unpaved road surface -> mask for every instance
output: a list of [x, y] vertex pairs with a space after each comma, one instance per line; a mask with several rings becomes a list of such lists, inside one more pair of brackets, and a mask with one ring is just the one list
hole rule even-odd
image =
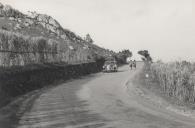
[[145, 93], [138, 87], [132, 83], [136, 73], [140, 71], [142, 64], [139, 64], [137, 70], [131, 70], [126, 66], [120, 67], [119, 72], [113, 73], [101, 73], [95, 74], [76, 80], [70, 81], [56, 87], [43, 92], [34, 102], [32, 107], [21, 118], [19, 122], [18, 128], [195, 128], [195, 119], [186, 115], [178, 113], [174, 111], [168, 109], [166, 102], [162, 99], [157, 97], [151, 93]]

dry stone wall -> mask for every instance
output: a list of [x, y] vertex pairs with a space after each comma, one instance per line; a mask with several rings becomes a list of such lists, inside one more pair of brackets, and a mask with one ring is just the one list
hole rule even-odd
[[0, 68], [0, 109], [3, 105], [4, 106], [10, 102], [13, 98], [24, 94], [34, 90], [36, 90], [49, 85], [53, 84], [53, 82], [60, 80], [64, 81], [73, 78], [77, 78], [77, 77], [100, 71], [102, 66], [102, 61], [98, 61], [96, 62], [78, 64], [67, 65], [65, 64], [41, 64], [31, 65], [19, 67], [4, 68]]

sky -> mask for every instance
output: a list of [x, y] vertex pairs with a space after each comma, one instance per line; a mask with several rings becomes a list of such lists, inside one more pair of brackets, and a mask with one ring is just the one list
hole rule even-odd
[[148, 50], [154, 60], [172, 61], [177, 60], [182, 60], [195, 61], [195, 1], [191, 0], [0, 0], [4, 4], [8, 4], [24, 13], [28, 11], [35, 11], [39, 13], [47, 14], [58, 20], [63, 27], [68, 29], [83, 37], [88, 33], [90, 34], [93, 39], [95, 44], [116, 51], [126, 49], [133, 50], [134, 58], [138, 58], [137, 51], [140, 50]]

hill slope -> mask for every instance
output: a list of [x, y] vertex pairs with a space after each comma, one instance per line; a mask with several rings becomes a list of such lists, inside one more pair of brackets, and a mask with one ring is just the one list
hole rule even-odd
[[[54, 61], [44, 59], [44, 61], [35, 61], [38, 63], [41, 62], [53, 62], [60, 61], [67, 62], [71, 63], [76, 62], [93, 61], [99, 56], [105, 57], [110, 55], [115, 53], [114, 52], [107, 50], [89, 42], [83, 39], [79, 36], [67, 29], [65, 29], [59, 24], [60, 23], [51, 17], [45, 14], [39, 14], [35, 12], [28, 12], [28, 14], [24, 14], [8, 5], [0, 4], [0, 29], [2, 29], [0, 35], [1, 35], [0, 52], [0, 66], [5, 66], [18, 65], [20, 63], [14, 63], [13, 60], [18, 60], [22, 58], [25, 59], [24, 54], [30, 53], [34, 53], [39, 54], [34, 58], [40, 59], [40, 55], [43, 58], [49, 56], [43, 53], [49, 53], [50, 57], [51, 50], [56, 48], [56, 52], [58, 59]], [[36, 44], [37, 47], [41, 46], [45, 47], [51, 44], [51, 48], [45, 48], [26, 51], [20, 49], [25, 49], [21, 44], [22, 41], [28, 40], [28, 44]], [[28, 58], [33, 55], [28, 54]], [[5, 58], [10, 58], [5, 61], [4, 63]], [[31, 62], [27, 62], [26, 64], [31, 63]], [[41, 42], [39, 39], [42, 38]], [[16, 45], [15, 41], [17, 43], [17, 47]], [[54, 45], [52, 45], [55, 44], [55, 48]]]

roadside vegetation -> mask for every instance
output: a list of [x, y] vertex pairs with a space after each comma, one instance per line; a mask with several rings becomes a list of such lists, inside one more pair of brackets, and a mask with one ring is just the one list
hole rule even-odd
[[171, 100], [171, 99], [175, 99], [173, 101], [174, 104], [194, 104], [195, 102], [195, 63], [193, 63], [185, 61], [178, 61], [166, 63], [162, 62], [163, 61], [152, 62], [152, 58], [147, 50], [142, 50], [137, 53], [143, 56], [142, 60], [144, 61], [145, 65], [143, 68], [142, 72], [138, 75], [137, 82], [138, 82], [143, 85], [147, 88], [155, 92], [155, 90], [158, 94], [161, 93], [166, 97]]
[[144, 53], [144, 51], [141, 51], [137, 52], [141, 55], [143, 55], [143, 59], [145, 63], [145, 65], [143, 69], [142, 76], [141, 78], [143, 79], [145, 85], [146, 85], [150, 88], [152, 88], [148, 86], [155, 86], [154, 85], [158, 88], [167, 96], [171, 98], [175, 98], [181, 103], [195, 103], [195, 64], [185, 61], [179, 61], [167, 63], [164, 63], [160, 61], [156, 62], [153, 63], [149, 53], [146, 49]]
[[152, 62], [152, 56], [151, 58], [150, 54], [148, 50], [140, 50], [139, 52], [138, 50], [138, 54], [142, 56], [142, 60], [146, 62]]
[[131, 51], [127, 49], [120, 51], [114, 55], [114, 56], [116, 60], [119, 64], [126, 64], [127, 62], [127, 60], [126, 60], [128, 57], [132, 57], [133, 55]]
[[175, 97], [184, 102], [189, 102], [194, 103], [195, 101], [195, 64], [189, 62], [183, 61], [182, 62], [178, 62], [166, 63], [159, 62], [151, 64], [149, 72], [150, 74], [150, 79], [154, 80], [152, 81], [157, 81], [162, 89], [166, 94], [167, 95], [171, 97]]

